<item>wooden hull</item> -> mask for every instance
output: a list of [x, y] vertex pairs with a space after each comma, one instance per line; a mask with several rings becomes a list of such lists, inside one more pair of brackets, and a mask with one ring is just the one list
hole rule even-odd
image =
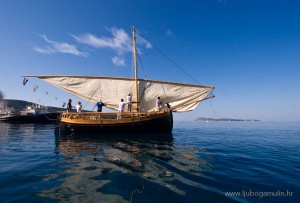
[[55, 123], [59, 121], [59, 119], [60, 113], [46, 113], [48, 114], [43, 114], [25, 115], [18, 115], [6, 116], [0, 117], [0, 122], [15, 123]]
[[99, 134], [104, 133], [130, 133], [134, 132], [143, 133], [168, 133], [172, 132], [173, 124], [173, 117], [171, 111], [163, 111], [165, 112], [143, 113], [138, 114], [136, 113], [122, 113], [121, 118], [115, 113], [63, 113], [61, 117], [60, 126], [60, 130], [65, 132], [84, 133], [95, 133]]

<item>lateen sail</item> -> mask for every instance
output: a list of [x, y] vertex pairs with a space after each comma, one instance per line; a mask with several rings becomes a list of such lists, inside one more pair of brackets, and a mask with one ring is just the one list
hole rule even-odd
[[[64, 90], [85, 100], [95, 103], [100, 99], [105, 103], [107, 107], [112, 109], [117, 110], [118, 104], [122, 98], [126, 101], [126, 96], [131, 92], [133, 96], [132, 100], [136, 102], [135, 85], [134, 79], [130, 78], [106, 77], [80, 76], [34, 76]], [[153, 110], [155, 106], [155, 101], [157, 97], [160, 97], [164, 104], [169, 103], [173, 111], [184, 112], [193, 110], [202, 100], [206, 99], [214, 87], [169, 82], [161, 81], [138, 79], [139, 90], [140, 112], [147, 112]]]

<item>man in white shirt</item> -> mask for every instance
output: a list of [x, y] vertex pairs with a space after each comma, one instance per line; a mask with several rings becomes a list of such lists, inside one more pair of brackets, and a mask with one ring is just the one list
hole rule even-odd
[[117, 118], [120, 119], [121, 117], [121, 113], [124, 111], [125, 107], [125, 103], [123, 99], [122, 98], [120, 104], [119, 102], [118, 110], [118, 114]]
[[161, 97], [157, 97], [155, 105], [155, 110], [158, 111], [160, 110], [162, 103], [162, 102], [160, 98]]
[[81, 102], [78, 102], [78, 103], [76, 107], [78, 113], [82, 112], [82, 106]]
[[132, 111], [132, 94], [129, 93], [127, 97], [127, 104], [128, 106], [127, 111], [130, 112]]

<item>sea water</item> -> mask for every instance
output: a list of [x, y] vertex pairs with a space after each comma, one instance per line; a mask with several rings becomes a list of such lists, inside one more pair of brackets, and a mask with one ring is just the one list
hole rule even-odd
[[137, 134], [133, 135], [123, 134], [114, 135], [62, 134], [53, 125], [19, 124], [12, 124], [0, 123], [0, 202], [139, 202], [143, 203], [152, 202], [245, 202], [300, 202], [300, 123], [260, 122], [175, 122], [173, 134]]

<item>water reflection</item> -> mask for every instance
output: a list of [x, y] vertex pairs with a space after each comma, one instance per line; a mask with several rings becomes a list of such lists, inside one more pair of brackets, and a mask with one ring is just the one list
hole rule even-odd
[[23, 134], [26, 134], [31, 135], [37, 127], [37, 125], [35, 124], [30, 124], [10, 123], [4, 123], [0, 122], [0, 133], [1, 135], [5, 135], [16, 134], [16, 132]]
[[24, 123], [4, 123], [0, 122], [0, 144], [6, 144], [15, 141], [19, 143], [27, 141], [26, 140], [31, 142], [33, 138], [37, 138], [39, 134], [47, 133], [54, 128], [54, 124], [44, 124]]
[[205, 188], [201, 182], [205, 181], [203, 177], [199, 176], [202, 171], [213, 168], [212, 164], [206, 160], [200, 159], [197, 153], [200, 151], [186, 147], [182, 147], [174, 145], [173, 134], [150, 134], [142, 135], [133, 134], [95, 135], [73, 134], [55, 134], [56, 144], [55, 152], [63, 157], [60, 162], [62, 170], [60, 174], [51, 174], [44, 179], [44, 181], [51, 181], [58, 180], [62, 181], [60, 186], [40, 192], [38, 196], [43, 197], [47, 197], [65, 202], [83, 202], [87, 201], [98, 202], [136, 202], [168, 202], [173, 201], [177, 202], [181, 198], [187, 198], [191, 188]]

